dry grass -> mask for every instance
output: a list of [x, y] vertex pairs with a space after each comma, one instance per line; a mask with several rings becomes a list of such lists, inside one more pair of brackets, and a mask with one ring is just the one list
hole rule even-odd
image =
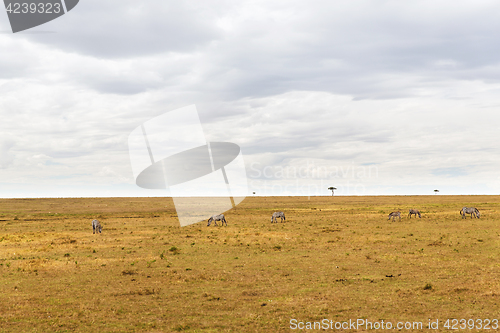
[[[360, 318], [426, 322], [430, 318], [496, 318], [500, 296], [499, 249], [500, 196], [418, 196], [414, 197], [305, 197], [250, 197], [235, 209], [226, 213], [229, 227], [207, 227], [203, 222], [180, 229], [170, 198], [29, 199], [0, 200], [0, 332], [269, 332], [288, 331], [291, 317], [307, 322], [326, 318], [336, 321]], [[458, 212], [463, 205], [473, 205], [481, 209], [482, 219], [462, 220]], [[270, 215], [277, 210], [285, 211], [287, 223], [270, 224]], [[97, 217], [103, 225], [103, 234], [92, 235], [91, 221]], [[402, 221], [387, 221], [387, 214], [394, 210], [402, 211]], [[409, 207], [422, 211], [422, 219], [406, 217]]]

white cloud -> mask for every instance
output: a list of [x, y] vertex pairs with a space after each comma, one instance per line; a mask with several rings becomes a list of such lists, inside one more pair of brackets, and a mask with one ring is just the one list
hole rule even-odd
[[[254, 163], [275, 168], [300, 167], [312, 161], [319, 167], [333, 167], [343, 171], [374, 165], [378, 171], [377, 178], [333, 177], [333, 181], [351, 181], [350, 190], [345, 186], [339, 193], [355, 193], [363, 186], [365, 193], [427, 193], [428, 187], [443, 186], [459, 194], [466, 190], [493, 193], [500, 191], [496, 167], [500, 161], [496, 153], [500, 67], [498, 59], [500, 5], [493, 1], [469, 2], [465, 1], [443, 2], [346, 1], [342, 2], [252, 1], [234, 2], [218, 0], [190, 4], [109, 0], [105, 3], [90, 0], [82, 2], [65, 16], [32, 30], [46, 33], [0, 34], [0, 101], [0, 168], [0, 182], [5, 185], [2, 196], [29, 194], [75, 195], [92, 192], [93, 185], [98, 193], [150, 195], [147, 191], [136, 189], [131, 174], [127, 148], [128, 133], [146, 120], [180, 107], [196, 103], [209, 140], [235, 142], [241, 145], [248, 168]], [[266, 186], [294, 183], [289, 179], [271, 179]], [[8, 30], [7, 15], [0, 17], [0, 28]], [[17, 183], [24, 184], [19, 191], [12, 190]], [[282, 193], [295, 193], [291, 186]]]

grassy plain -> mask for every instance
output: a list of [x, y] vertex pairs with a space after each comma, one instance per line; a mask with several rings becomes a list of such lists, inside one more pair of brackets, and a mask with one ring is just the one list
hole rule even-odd
[[[433, 196], [336, 197], [250, 197], [226, 215], [229, 227], [206, 227], [206, 221], [180, 229], [171, 198], [3, 199], [0, 204], [0, 332], [289, 332], [292, 317], [303, 322], [327, 319], [337, 321], [362, 318], [374, 321], [422, 321], [425, 332], [429, 318], [440, 319], [440, 332], [446, 318], [497, 319], [500, 300], [500, 196]], [[460, 219], [459, 210], [464, 205], [477, 206], [482, 214], [481, 219]], [[286, 213], [286, 223], [270, 224], [270, 215], [279, 209]], [[104, 228], [102, 234], [92, 234], [91, 221], [99, 218]], [[402, 221], [387, 221], [387, 214], [396, 209], [402, 212]], [[407, 218], [409, 207], [422, 211], [422, 219]]]

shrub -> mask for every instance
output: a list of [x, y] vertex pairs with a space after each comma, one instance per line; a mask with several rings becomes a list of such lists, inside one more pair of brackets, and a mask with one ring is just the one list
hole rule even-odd
[[178, 247], [173, 246], [168, 250], [171, 252], [175, 255], [175, 254], [179, 254], [180, 253], [180, 249], [176, 248]]

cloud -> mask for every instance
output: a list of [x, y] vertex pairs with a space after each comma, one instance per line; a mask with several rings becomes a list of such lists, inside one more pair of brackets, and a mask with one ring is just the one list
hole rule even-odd
[[[112, 0], [104, 2], [89, 0], [81, 3], [65, 16], [32, 30], [39, 33], [0, 34], [0, 46], [4, 51], [0, 56], [0, 151], [3, 183], [78, 185], [108, 182], [114, 186], [127, 186], [132, 181], [126, 141], [130, 131], [146, 120], [182, 106], [197, 104], [208, 140], [237, 142], [242, 148], [248, 167], [301, 167], [313, 161], [316, 167], [335, 167], [339, 170], [374, 165], [379, 176], [363, 179], [355, 176], [332, 178], [339, 181], [351, 181], [339, 192], [346, 194], [364, 187], [367, 193], [391, 193], [437, 186], [459, 189], [456, 184], [478, 184], [476, 189], [499, 190], [497, 171], [499, 160], [496, 150], [500, 79], [498, 20], [499, 4], [493, 1], [468, 2], [462, 1], [405, 3], [390, 1], [309, 2], [295, 1], [251, 1], [233, 2], [218, 0], [190, 4]], [[284, 184], [289, 180], [275, 179], [267, 185]], [[6, 15], [0, 22], [2, 29], [7, 30]]]
[[218, 6], [224, 5], [224, 1], [214, 1], [207, 3], [190, 4], [181, 2], [170, 2], [118, 0], [112, 0], [104, 2], [95, 0], [81, 1], [76, 8], [60, 18], [42, 26], [38, 30], [51, 30], [57, 33], [40, 35], [29, 33], [18, 33], [18, 37], [60, 49], [65, 52], [82, 54], [100, 58], [127, 58], [167, 52], [190, 52], [218, 37], [219, 33], [216, 23]]
[[9, 57], [12, 75], [23, 76], [22, 64], [34, 74], [44, 71], [59, 75], [59, 79], [72, 84], [84, 85], [102, 93], [135, 94], [153, 90], [164, 90], [173, 93], [192, 92], [195, 99], [232, 100], [248, 97], [254, 98], [277, 95], [293, 90], [323, 91], [352, 96], [356, 99], [390, 99], [433, 94], [435, 87], [443, 88], [452, 80], [479, 80], [498, 81], [498, 21], [496, 15], [499, 5], [488, 0], [472, 5], [466, 2], [444, 2], [439, 5], [428, 1], [404, 5], [389, 1], [374, 2], [360, 1], [326, 3], [318, 0], [307, 4], [299, 1], [255, 2], [246, 1], [235, 3], [217, 0], [194, 4], [176, 3], [136, 2], [126, 0], [101, 2], [93, 1], [82, 2], [72, 11], [63, 17], [39, 28], [55, 30], [52, 34], [17, 34], [9, 37], [6, 49], [17, 51], [20, 56]]

